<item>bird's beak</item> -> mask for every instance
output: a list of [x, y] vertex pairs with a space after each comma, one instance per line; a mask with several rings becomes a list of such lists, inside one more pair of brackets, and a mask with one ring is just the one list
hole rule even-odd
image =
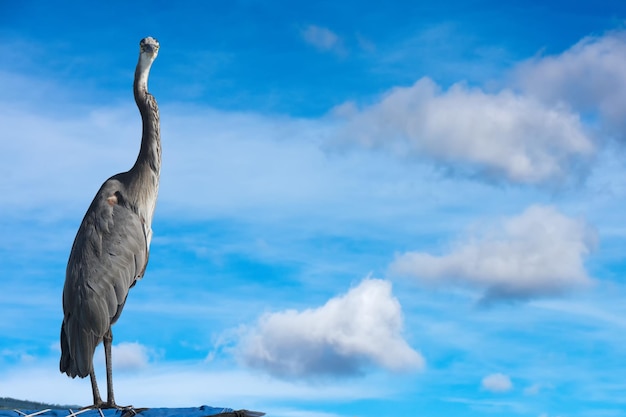
[[156, 55], [158, 52], [159, 47], [158, 45], [148, 44], [144, 44], [142, 47], [143, 51], [152, 54]]

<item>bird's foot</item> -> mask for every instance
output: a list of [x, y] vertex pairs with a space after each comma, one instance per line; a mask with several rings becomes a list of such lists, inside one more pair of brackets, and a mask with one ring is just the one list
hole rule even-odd
[[83, 407], [79, 410], [88, 410], [92, 409], [94, 410], [106, 408], [106, 403], [100, 401], [91, 405]]
[[95, 409], [93, 410], [102, 409], [121, 409], [132, 408], [132, 406], [126, 407], [121, 407], [115, 404], [115, 403], [100, 401], [98, 401], [93, 404], [82, 408], [80, 409], [82, 410]]
[[81, 410], [94, 409], [115, 409], [121, 412], [123, 417], [131, 417], [137, 415], [143, 411], [147, 410], [147, 408], [136, 408], [131, 405], [126, 406], [122, 406], [118, 405], [114, 402], [106, 401], [108, 402], [100, 401], [92, 405], [81, 408]]
[[140, 413], [148, 409], [149, 408], [136, 408], [132, 406], [126, 406], [124, 407], [120, 406], [116, 406], [117, 409], [122, 413], [121, 417], [132, 417], [136, 416]]

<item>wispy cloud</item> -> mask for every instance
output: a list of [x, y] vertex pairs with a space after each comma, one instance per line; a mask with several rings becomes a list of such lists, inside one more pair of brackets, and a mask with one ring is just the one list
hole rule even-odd
[[299, 311], [290, 310], [267, 314], [261, 317], [256, 327], [244, 336], [240, 347], [242, 360], [251, 367], [263, 369], [271, 374], [286, 377], [301, 377], [325, 375], [350, 375], [361, 372], [373, 365], [396, 371], [421, 369], [424, 365], [424, 358], [409, 346], [402, 336], [402, 314], [400, 304], [391, 292], [391, 284], [386, 281], [368, 278], [345, 294], [334, 298], [321, 307]]
[[[240, 370], [221, 370], [200, 362], [172, 361], [167, 364], [155, 364], [130, 372], [114, 373], [116, 399], [122, 403], [131, 403], [137, 406], [164, 407], [185, 407], [202, 404], [264, 410], [270, 403], [274, 407], [281, 407], [283, 403], [292, 407], [294, 401], [305, 399], [312, 401], [349, 401], [366, 398], [387, 398], [390, 394], [388, 380], [374, 377], [367, 380], [345, 382], [339, 381], [330, 381], [322, 386], [294, 383]], [[58, 372], [58, 361], [39, 361], [35, 363], [9, 368], [3, 368], [0, 380], [0, 392], [10, 397], [65, 404], [83, 404], [91, 398], [90, 378], [72, 379]], [[104, 371], [96, 368], [96, 375], [104, 381]], [[243, 398], [240, 392], [247, 392]]]
[[335, 33], [329, 29], [324, 27], [313, 25], [308, 25], [302, 32], [302, 36], [305, 41], [316, 48], [321, 51], [338, 53], [343, 55], [345, 52], [341, 38]]
[[530, 385], [525, 388], [524, 388], [523, 392], [525, 395], [532, 396], [539, 395], [543, 390], [552, 388], [553, 387], [549, 384], [533, 383], [535, 384]]
[[481, 383], [482, 388], [485, 390], [497, 393], [501, 393], [509, 391], [513, 388], [513, 384], [509, 376], [501, 373], [496, 373], [485, 376], [482, 380]]
[[[3, 185], [6, 204], [19, 207], [18, 211], [11, 210], [10, 214], [20, 216], [47, 205], [45, 217], [50, 218], [78, 207], [76, 203], [80, 202], [80, 211], [84, 210], [102, 182], [111, 175], [129, 169], [138, 153], [140, 133], [140, 121], [131, 116], [136, 111], [130, 107], [108, 108], [77, 111], [78, 117], [60, 117], [35, 111], [8, 107], [8, 102], [0, 102], [0, 122], [8, 128], [6, 139], [0, 142], [2, 165], [0, 172], [7, 180]], [[32, 169], [18, 169], [27, 166]], [[134, 142], [128, 138], [137, 138]]]
[[410, 87], [399, 87], [391, 90], [377, 103], [360, 109], [353, 104], [347, 103], [335, 109], [334, 113], [343, 125], [334, 138], [334, 146], [356, 145], [361, 147], [385, 150], [401, 157], [431, 160], [453, 172], [483, 176], [493, 180], [527, 184], [558, 183], [566, 181], [577, 174], [576, 170], [594, 155], [595, 147], [577, 115], [560, 106], [546, 106], [534, 99], [505, 90], [492, 94], [457, 83], [445, 92], [429, 78], [423, 78]]
[[440, 256], [419, 252], [409, 252], [399, 255], [390, 266], [391, 273], [415, 277], [422, 282], [437, 284], [466, 284], [484, 290], [483, 301], [510, 299], [520, 299], [559, 294], [571, 289], [591, 284], [591, 279], [584, 268], [584, 259], [596, 246], [596, 233], [583, 221], [567, 217], [552, 207], [535, 205], [528, 208], [520, 215], [506, 220], [496, 227], [480, 235], [458, 243], [450, 253]]
[[367, 53], [375, 53], [377, 50], [376, 44], [371, 40], [363, 35], [357, 32], [356, 37], [356, 41], [358, 45], [361, 50]]

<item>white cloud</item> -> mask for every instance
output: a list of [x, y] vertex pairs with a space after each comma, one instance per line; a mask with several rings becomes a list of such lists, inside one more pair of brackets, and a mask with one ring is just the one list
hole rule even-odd
[[366, 52], [369, 53], [375, 53], [377, 49], [376, 44], [372, 41], [361, 34], [357, 34], [356, 37], [357, 42], [361, 50]]
[[320, 50], [325, 51], [341, 52], [343, 50], [340, 37], [332, 31], [326, 28], [314, 25], [309, 25], [302, 31], [302, 35], [305, 41]]
[[132, 370], [145, 367], [148, 363], [149, 360], [148, 349], [144, 346], [136, 342], [131, 343], [129, 342], [124, 342], [112, 346], [112, 354], [114, 366], [120, 370]]
[[289, 310], [281, 312], [266, 314], [259, 319], [257, 326], [242, 339], [240, 353], [243, 360], [249, 366], [262, 369], [274, 375], [286, 377], [301, 377], [321, 375], [347, 375], [359, 373], [371, 365], [377, 365], [393, 371], [418, 370], [424, 367], [424, 360], [421, 355], [410, 347], [401, 335], [403, 318], [400, 304], [392, 294], [391, 285], [388, 281], [367, 278], [346, 294], [331, 299], [322, 307], [301, 311]]
[[[191, 361], [174, 361], [167, 364], [152, 364], [135, 372], [113, 373], [116, 400], [121, 404], [132, 404], [136, 406], [165, 407], [186, 407], [203, 404], [239, 409], [243, 408], [268, 412], [273, 408], [281, 407], [283, 402], [292, 407], [296, 401], [355, 401], [363, 399], [383, 399], [395, 395], [393, 385], [398, 379], [394, 376], [374, 376], [366, 380], [330, 381], [324, 384], [303, 384], [270, 378], [257, 373], [238, 370], [218, 370], [201, 362]], [[58, 358], [48, 361], [41, 361], [35, 364], [23, 364], [13, 367], [3, 367], [0, 372], [0, 391], [4, 396], [60, 404], [88, 404], [92, 398], [89, 378], [69, 378], [58, 371]], [[101, 393], [107, 388], [104, 371], [96, 370]]]
[[[2, 160], [0, 174], [8, 180], [2, 185], [6, 203], [20, 209], [15, 211], [18, 215], [38, 210], [46, 203], [50, 209], [46, 214], [61, 215], [68, 211], [78, 210], [78, 216], [85, 210], [101, 183], [113, 174], [127, 170], [131, 166], [138, 152], [141, 133], [141, 121], [136, 119], [133, 107], [102, 108], [89, 112], [84, 109], [76, 110], [78, 118], [59, 117], [35, 112], [31, 113], [20, 108], [12, 108], [6, 103], [0, 102], [0, 122], [8, 127], [6, 140], [0, 141], [0, 153]], [[20, 170], [16, 167], [29, 167]], [[133, 141], [127, 138], [138, 138]]]
[[579, 117], [562, 106], [547, 106], [534, 99], [516, 94], [506, 89], [494, 95], [459, 83], [444, 92], [429, 78], [423, 78], [411, 86], [391, 89], [379, 102], [360, 110], [350, 102], [338, 107], [334, 113], [343, 125], [334, 139], [334, 144], [356, 144], [368, 148], [382, 148], [400, 156], [431, 159], [450, 170], [468, 174], [484, 175], [492, 179], [503, 179], [517, 183], [536, 184], [566, 181], [595, 153], [594, 144], [584, 130]]
[[538, 395], [544, 387], [542, 384], [536, 383], [529, 386], [524, 389], [524, 394], [527, 395], [531, 396]]
[[611, 31], [602, 36], [591, 36], [585, 38], [561, 54], [549, 56], [540, 56], [518, 65], [514, 72], [514, 81], [522, 90], [548, 103], [566, 103], [570, 106], [584, 112], [598, 113], [611, 127], [620, 129], [623, 138], [626, 133], [626, 75], [623, 70], [626, 66], [626, 31]]
[[[338, 192], [326, 186], [342, 167], [336, 164], [328, 170], [324, 153], [320, 150], [315, 138], [324, 127], [319, 124], [285, 118], [221, 112], [210, 109], [185, 109], [161, 106], [162, 113], [169, 116], [162, 121], [163, 165], [158, 211], [162, 213], [169, 211], [179, 218], [181, 210], [210, 216], [217, 212], [219, 216], [250, 210], [257, 219], [260, 212], [270, 205], [272, 214], [277, 212], [276, 205], [283, 205], [283, 212], [293, 205], [314, 209], [330, 205], [318, 203]], [[2, 185], [6, 213], [12, 216], [33, 218], [33, 212], [42, 217], [80, 219], [102, 182], [112, 175], [130, 168], [138, 155], [141, 133], [141, 121], [137, 110], [132, 105], [107, 108], [77, 109], [71, 102], [64, 105], [74, 116], [57, 117], [32, 110], [12, 107], [9, 103], [0, 101], [0, 124], [7, 127], [7, 140], [0, 141], [0, 173], [6, 180]]]
[[27, 365], [34, 362], [36, 357], [28, 352], [23, 350], [15, 349], [3, 348], [5, 349], [0, 349], [0, 363], [6, 360], [19, 363], [23, 365]]
[[595, 247], [597, 234], [583, 221], [569, 218], [549, 206], [534, 205], [526, 209], [521, 215], [505, 220], [502, 224], [479, 237], [472, 237], [467, 241], [458, 243], [450, 253], [440, 256], [419, 252], [409, 252], [399, 255], [390, 266], [390, 271], [395, 274], [415, 277], [424, 283], [443, 284], [468, 284], [485, 290], [484, 300], [508, 298], [523, 298], [559, 294], [570, 289], [590, 284], [591, 280], [584, 267], [584, 259]]
[[509, 377], [509, 376], [499, 373], [495, 373], [487, 376], [482, 379], [481, 385], [483, 389], [493, 392], [497, 393], [501, 393], [509, 391], [513, 388], [513, 385]]
[[[136, 342], [123, 342], [118, 344], [113, 345], [111, 354], [112, 358], [114, 371], [134, 371], [146, 367], [149, 362], [149, 352], [147, 347]], [[104, 352], [101, 344], [94, 354], [94, 363], [99, 366], [104, 366]]]

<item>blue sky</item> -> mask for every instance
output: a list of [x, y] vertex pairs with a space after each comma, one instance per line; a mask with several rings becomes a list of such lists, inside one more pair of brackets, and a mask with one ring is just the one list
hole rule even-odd
[[[114, 373], [117, 402], [142, 406], [193, 406], [202, 404], [262, 410], [277, 417], [381, 416], [407, 414], [426, 416], [626, 416], [626, 331], [626, 164], [626, 7], [619, 1], [571, 2], [479, 2], [311, 2], [234, 2], [140, 2], [85, 5], [81, 2], [0, 2], [0, 188], [3, 198], [0, 222], [0, 395], [47, 402], [87, 404], [91, 397], [89, 380], [72, 380], [58, 372], [61, 296], [67, 259], [78, 224], [100, 184], [111, 175], [129, 169], [138, 153], [141, 127], [131, 89], [140, 38], [154, 35], [162, 45], [148, 84], [161, 109], [163, 164], [150, 261], [145, 278], [132, 289], [122, 317], [114, 327]], [[103, 353], [96, 351], [97, 374], [104, 385]]]

